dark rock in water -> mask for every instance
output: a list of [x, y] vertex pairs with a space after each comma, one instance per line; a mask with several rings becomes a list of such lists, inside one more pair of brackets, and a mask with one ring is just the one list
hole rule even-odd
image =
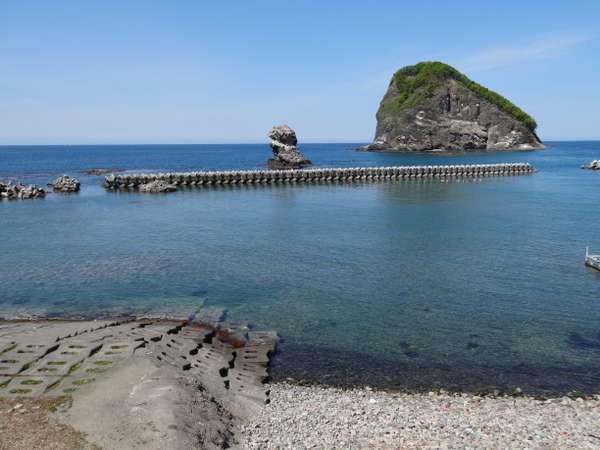
[[0, 183], [0, 199], [17, 200], [26, 199], [41, 198], [45, 197], [46, 193], [44, 189], [37, 187], [39, 186], [33, 185], [25, 186], [21, 184], [14, 184], [10, 183], [6, 184]]
[[571, 348], [578, 349], [591, 349], [600, 350], [600, 340], [596, 341], [597, 340], [588, 339], [584, 337], [579, 333], [575, 332], [571, 332], [568, 337], [567, 343]]
[[595, 170], [600, 170], [600, 160], [594, 160], [587, 165], [582, 166], [582, 169]]
[[469, 342], [468, 344], [467, 342], [467, 349], [474, 349], [479, 347], [480, 345], [477, 343], [473, 342]]
[[270, 144], [275, 158], [272, 158], [267, 161], [267, 167], [273, 169], [296, 169], [312, 165], [312, 163], [303, 156], [298, 150], [296, 134], [288, 125], [280, 125], [272, 128], [268, 136], [272, 139]]
[[412, 66], [404, 67], [394, 74], [377, 113], [377, 127], [374, 142], [357, 150], [376, 151], [427, 151], [444, 150], [448, 151], [489, 150], [526, 150], [546, 148], [535, 134], [536, 122], [522, 110], [500, 95], [477, 84], [452, 67], [440, 62], [423, 62]]
[[124, 169], [94, 169], [90, 170], [87, 170], [79, 172], [85, 174], [90, 175], [101, 175], [120, 172], [124, 172], [126, 170]]
[[420, 356], [419, 353], [413, 350], [409, 350], [403, 353], [410, 358], [415, 358]]
[[143, 184], [139, 186], [139, 192], [156, 193], [166, 193], [178, 191], [177, 187], [166, 182], [161, 180], [156, 180], [158, 181], [153, 181], [149, 183]]
[[66, 193], [78, 192], [80, 189], [80, 181], [76, 178], [72, 178], [67, 175], [64, 175], [47, 184], [48, 186], [52, 186], [55, 191]]

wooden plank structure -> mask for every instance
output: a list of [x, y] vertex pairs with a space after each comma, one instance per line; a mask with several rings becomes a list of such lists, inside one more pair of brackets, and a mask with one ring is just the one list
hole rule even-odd
[[600, 255], [593, 255], [589, 253], [589, 247], [586, 247], [585, 258], [585, 264], [590, 267], [600, 270]]
[[345, 168], [323, 168], [280, 170], [266, 170], [203, 171], [178, 173], [112, 174], [105, 177], [104, 187], [108, 189], [137, 189], [142, 185], [156, 181], [161, 181], [177, 186], [195, 186], [253, 184], [300, 183], [323, 182], [375, 181], [434, 178], [467, 178], [491, 176], [504, 176], [530, 174], [536, 171], [530, 163], [505, 163], [501, 164], [419, 166], [369, 167]]

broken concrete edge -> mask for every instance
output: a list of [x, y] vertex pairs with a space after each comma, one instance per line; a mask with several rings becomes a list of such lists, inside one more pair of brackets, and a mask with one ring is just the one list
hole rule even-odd
[[[53, 320], [16, 320], [0, 321], [0, 351], [6, 355], [0, 369], [0, 399], [69, 397], [73, 399], [72, 408], [57, 416], [60, 420], [93, 437], [92, 442], [107, 448], [133, 448], [114, 444], [128, 435], [136, 442], [147, 440], [161, 442], [160, 448], [197, 448], [187, 442], [202, 442], [201, 448], [225, 448], [234, 443], [234, 430], [238, 424], [257, 416], [263, 407], [270, 402], [270, 385], [266, 384], [271, 351], [275, 348], [274, 333], [266, 331], [251, 331], [245, 322], [231, 321], [222, 323], [224, 330], [196, 321], [177, 319], [138, 320], [96, 321], [72, 319], [63, 321], [54, 317]], [[120, 436], [109, 433], [117, 424], [125, 424]], [[110, 423], [98, 434], [97, 423]], [[144, 424], [153, 423], [153, 427], [138, 427], [142, 416]], [[231, 340], [231, 333], [240, 335]]]
[[[181, 374], [187, 374], [194, 383], [224, 408], [239, 418], [250, 417], [269, 401], [269, 364], [275, 351], [278, 338], [276, 333], [267, 331], [250, 331], [244, 323], [226, 322], [227, 330], [223, 330], [197, 322], [179, 319], [105, 321], [73, 320], [18, 320], [0, 322], [0, 329], [3, 333], [1, 353], [7, 355], [6, 363], [0, 370], [2, 384], [0, 397], [20, 395], [55, 395], [57, 388], [66, 393], [78, 392], [83, 386], [96, 381], [96, 377], [102, 373], [110, 376], [114, 367], [120, 367], [131, 362], [138, 349], [145, 349], [141, 355], [174, 368]], [[232, 338], [229, 331], [243, 335], [245, 339]], [[40, 338], [45, 340], [46, 344], [40, 344]]]
[[[229, 332], [220, 328], [204, 324], [200, 322], [194, 321], [190, 323], [188, 319], [160, 318], [145, 317], [143, 318], [111, 319], [74, 319], [48, 318], [26, 319], [0, 319], [0, 325], [9, 323], [13, 323], [17, 324], [22, 323], [77, 323], [103, 321], [111, 322], [98, 328], [103, 328], [111, 326], [116, 326], [133, 322], [170, 323], [184, 325], [207, 330], [214, 333], [217, 338], [231, 345], [235, 348], [240, 348], [246, 346], [250, 341], [246, 341], [232, 336]], [[275, 341], [273, 351], [275, 350], [275, 346], [279, 339], [278, 335], [274, 334]], [[70, 335], [58, 338], [58, 340], [76, 336], [76, 334], [74, 336]]]

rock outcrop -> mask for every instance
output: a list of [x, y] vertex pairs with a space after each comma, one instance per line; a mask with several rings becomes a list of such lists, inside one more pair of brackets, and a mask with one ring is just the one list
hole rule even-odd
[[596, 170], [600, 170], [600, 160], [594, 160], [587, 165], [582, 166], [582, 169]]
[[307, 160], [298, 150], [296, 134], [288, 125], [279, 125], [272, 128], [268, 135], [272, 139], [270, 144], [275, 158], [268, 159], [267, 163], [267, 167], [273, 169], [296, 169], [312, 165], [311, 161]]
[[536, 123], [529, 115], [500, 95], [481, 86], [453, 68], [440, 62], [424, 62], [401, 69], [395, 73], [381, 102], [377, 115], [377, 126], [374, 142], [357, 150], [378, 151], [423, 151], [528, 150], [545, 148], [535, 133]]
[[43, 198], [46, 194], [45, 190], [34, 185], [25, 186], [21, 184], [14, 184], [10, 183], [6, 184], [0, 183], [0, 199], [17, 200], [24, 199]]
[[156, 180], [139, 186], [139, 191], [149, 193], [167, 193], [174, 192], [178, 190], [177, 186], [173, 185], [161, 180]]
[[49, 186], [53, 187], [54, 191], [66, 193], [78, 192], [80, 189], [80, 181], [76, 178], [72, 178], [67, 175], [64, 175], [47, 184]]

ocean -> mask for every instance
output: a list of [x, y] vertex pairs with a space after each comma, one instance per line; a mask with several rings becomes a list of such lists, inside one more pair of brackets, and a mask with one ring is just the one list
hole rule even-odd
[[580, 166], [600, 157], [600, 142], [548, 142], [549, 151], [437, 155], [354, 152], [353, 148], [364, 144], [303, 144], [300, 151], [318, 167], [334, 167], [529, 162], [538, 170], [536, 174], [446, 183], [430, 180], [191, 188], [165, 195], [105, 191], [101, 186], [104, 177], [80, 174], [83, 170], [109, 168], [138, 172], [261, 168], [271, 153], [267, 145], [0, 146], [0, 179], [42, 185], [63, 173], [81, 178], [82, 192], [70, 195], [51, 194], [42, 200], [0, 202], [0, 317], [96, 317], [138, 315], [187, 317], [199, 308], [224, 308], [228, 319], [247, 321], [257, 330], [276, 330], [282, 339], [271, 370], [273, 377], [342, 385], [367, 385], [410, 390], [444, 389], [478, 391], [509, 391], [518, 387], [529, 393], [600, 392], [600, 273], [583, 265], [584, 247], [600, 252], [600, 173], [582, 170]]

